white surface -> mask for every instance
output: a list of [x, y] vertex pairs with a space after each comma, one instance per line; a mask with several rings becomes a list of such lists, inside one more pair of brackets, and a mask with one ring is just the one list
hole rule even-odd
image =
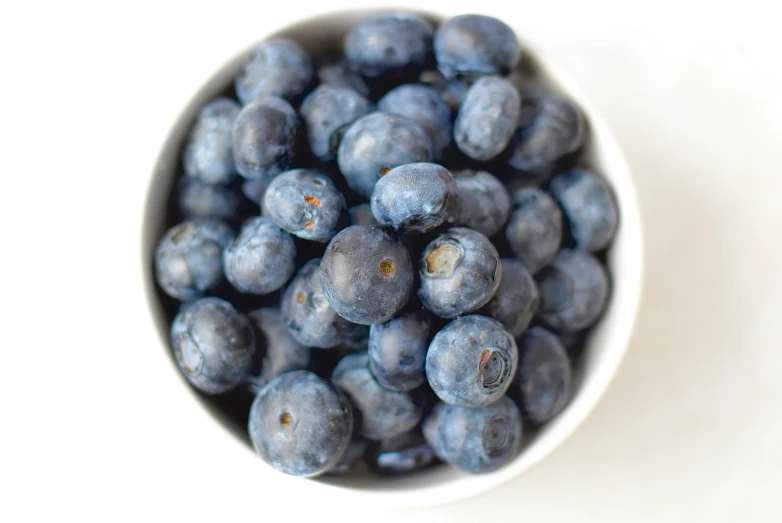
[[[406, 513], [403, 521], [502, 521], [503, 516], [531, 522], [613, 521], [778, 522], [782, 519], [779, 497], [782, 465], [782, 235], [782, 179], [777, 151], [782, 140], [782, 36], [764, 1], [621, 2], [617, 1], [512, 3], [518, 14], [499, 9], [500, 2], [479, 2], [481, 11], [516, 17], [525, 35], [569, 70], [618, 135], [636, 176], [646, 228], [647, 272], [644, 303], [630, 352], [604, 401], [567, 443], [527, 474], [488, 494], [443, 508]], [[3, 238], [3, 343], [0, 438], [0, 521], [37, 521], [74, 516], [83, 521], [135, 520], [151, 515], [196, 521], [266, 521], [270, 513], [315, 521], [400, 521], [398, 514], [357, 512], [348, 507], [311, 507], [297, 493], [294, 481], [285, 495], [228, 487], [221, 477], [221, 456], [190, 445], [188, 437], [197, 429], [213, 450], [227, 437], [219, 426], [195, 424], [188, 391], [171, 380], [153, 334], [137, 330], [132, 320], [143, 303], [142, 292], [123, 276], [137, 268], [140, 212], [148, 175], [165, 131], [194, 90], [228, 56], [269, 30], [309, 13], [305, 2], [282, 4], [273, 12], [261, 2], [222, 2], [104, 4], [83, 2], [4, 5], [0, 18], [0, 54], [4, 69], [0, 117], [3, 187], [0, 198]], [[451, 12], [475, 11], [474, 2], [441, 2]]]

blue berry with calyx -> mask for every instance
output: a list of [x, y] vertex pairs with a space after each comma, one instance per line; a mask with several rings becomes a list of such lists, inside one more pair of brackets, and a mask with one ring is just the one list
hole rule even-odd
[[255, 450], [265, 462], [277, 470], [293, 476], [313, 477], [324, 473], [336, 465], [349, 447], [353, 425], [353, 417], [351, 407], [346, 397], [328, 380], [308, 371], [293, 371], [279, 376], [267, 384], [256, 397], [249, 412], [248, 431]]
[[267, 96], [253, 100], [242, 109], [235, 122], [232, 134], [233, 156], [237, 171], [245, 178], [255, 180], [276, 175], [289, 168], [291, 163], [299, 124], [298, 116], [290, 104], [281, 98]]
[[328, 245], [321, 261], [321, 280], [324, 294], [337, 314], [354, 323], [368, 325], [388, 321], [407, 304], [413, 289], [414, 275], [408, 251], [398, 237], [378, 226], [353, 225], [339, 232]]
[[555, 329], [566, 332], [573, 332], [593, 326], [597, 321], [606, 307], [609, 294], [609, 280], [605, 269], [597, 259], [585, 252], [577, 250], [563, 249], [558, 254], [543, 276], [538, 285], [540, 297], [539, 315], [544, 322]]
[[372, 440], [383, 440], [397, 436], [411, 430], [419, 424], [422, 414], [421, 405], [408, 393], [388, 390], [377, 382], [369, 370], [369, 361], [366, 353], [349, 354], [341, 359], [333, 371], [331, 379], [348, 397], [356, 415], [356, 430], [363, 436]]
[[243, 104], [247, 104], [256, 99], [267, 96], [272, 96], [290, 99], [302, 94], [308, 86], [312, 78], [312, 61], [308, 54], [298, 43], [290, 39], [278, 38], [261, 43], [254, 51], [251, 57], [240, 74], [236, 77], [235, 88], [237, 96]]
[[515, 338], [521, 335], [529, 325], [537, 312], [540, 299], [536, 284], [531, 274], [519, 260], [504, 257], [501, 262], [503, 268], [501, 281], [498, 289], [494, 296], [480, 311], [481, 313], [494, 318], [501, 322], [508, 332]]
[[494, 295], [499, 285], [502, 275], [502, 268], [497, 250], [488, 238], [476, 231], [462, 227], [454, 227], [438, 236], [427, 245], [420, 260], [420, 281], [419, 296], [423, 305], [434, 314], [444, 318], [453, 318], [478, 309], [487, 303]]
[[469, 315], [455, 319], [438, 332], [431, 341], [426, 357], [426, 374], [430, 387], [441, 400], [450, 404], [474, 408], [484, 406], [499, 400], [509, 388], [516, 373], [518, 361], [518, 350], [514, 339], [497, 320], [485, 316]]
[[369, 466], [378, 474], [391, 476], [411, 473], [426, 468], [435, 461], [434, 452], [418, 431], [412, 431], [401, 435], [382, 441], [378, 447], [372, 452], [368, 459]]
[[438, 69], [448, 78], [456, 77], [483, 75], [507, 75], [517, 64], [521, 55], [520, 44], [513, 30], [500, 20], [488, 16], [469, 14], [454, 17], [443, 23], [437, 31], [434, 41], [434, 50]]
[[389, 390], [402, 391], [409, 391], [417, 388], [426, 382], [425, 369], [426, 354], [430, 339], [431, 319], [423, 309], [401, 315], [383, 323], [370, 326], [368, 349], [369, 368], [378, 383]]
[[461, 170], [453, 173], [459, 194], [459, 209], [457, 223], [477, 231], [487, 237], [491, 237], [502, 229], [509, 217], [511, 202], [508, 190], [502, 182], [486, 171]]
[[435, 88], [421, 84], [404, 84], [389, 90], [378, 102], [378, 109], [383, 112], [397, 114], [407, 117], [419, 123], [428, 134], [431, 140], [435, 158], [440, 158], [445, 148], [452, 142], [452, 129], [451, 110]]
[[375, 112], [360, 118], [348, 127], [339, 144], [337, 159], [340, 171], [351, 189], [367, 198], [371, 197], [376, 182], [393, 168], [410, 163], [432, 161], [432, 146], [431, 141], [425, 130], [415, 121], [400, 115]]
[[204, 106], [199, 113], [197, 120], [190, 133], [183, 152], [183, 168], [187, 176], [208, 184], [229, 183], [235, 176], [237, 171], [234, 162], [232, 148], [232, 131], [235, 122], [241, 110], [241, 106], [234, 101], [226, 98], [219, 98]]
[[280, 228], [302, 239], [327, 243], [346, 222], [346, 203], [343, 195], [329, 177], [317, 171], [306, 169], [294, 169], [278, 175], [266, 190], [262, 207], [265, 215], [270, 217]]
[[518, 92], [508, 81], [499, 77], [491, 76], [480, 78], [469, 87], [454, 123], [454, 142], [463, 153], [474, 160], [487, 161], [499, 155], [508, 145], [518, 124], [521, 102]]
[[611, 189], [605, 181], [587, 169], [577, 169], [554, 177], [549, 184], [549, 190], [562, 208], [568, 227], [569, 233], [575, 244], [576, 248], [592, 252], [600, 250], [608, 246], [614, 237], [618, 227], [618, 212], [615, 198]]
[[252, 294], [268, 294], [283, 287], [295, 270], [296, 247], [293, 238], [286, 232], [278, 227], [270, 218], [264, 217], [250, 218], [243, 224], [237, 237], [223, 252], [223, 264], [226, 278], [239, 291]]
[[155, 253], [155, 276], [157, 282], [166, 294], [179, 300], [188, 301], [200, 297], [217, 286], [223, 280], [223, 250], [231, 244], [234, 239], [234, 234], [230, 227], [221, 221], [214, 219], [198, 219], [181, 222], [168, 230], [158, 244]]
[[239, 210], [239, 199], [236, 194], [229, 186], [221, 184], [207, 184], [195, 178], [189, 177], [182, 177], [177, 186], [177, 199], [180, 211], [186, 219], [211, 218], [226, 220], [231, 220], [235, 218]]
[[242, 383], [249, 375], [256, 349], [254, 333], [247, 318], [240, 313], [228, 302], [218, 298], [209, 297], [197, 300], [181, 310], [173, 320], [170, 331], [171, 341], [177, 363], [187, 380], [196, 388], [208, 394], [217, 394], [227, 392]]
[[520, 411], [509, 397], [502, 397], [496, 402], [480, 408], [470, 408], [442, 403], [438, 403], [422, 424], [424, 437], [439, 459], [464, 471], [475, 474], [493, 471], [505, 465], [515, 457], [522, 441], [523, 433]]
[[325, 85], [321, 85], [309, 94], [304, 100], [300, 109], [300, 113], [306, 125], [310, 147], [316, 158], [321, 161], [328, 161], [334, 159], [337, 151], [335, 146], [338, 142], [333, 135], [341, 128], [372, 111], [372, 105], [367, 99], [351, 89]]
[[515, 255], [527, 268], [534, 275], [550, 263], [554, 258], [559, 250], [562, 240], [563, 220], [560, 208], [549, 194], [537, 188], [531, 187], [516, 191], [512, 194], [513, 208], [505, 233], [508, 242]]
[[304, 345], [324, 349], [329, 349], [354, 340], [360, 341], [367, 339], [368, 328], [350, 322], [338, 315], [326, 299], [321, 282], [321, 258], [310, 260], [302, 266], [286, 288], [281, 300], [281, 309], [287, 326], [294, 338]]
[[419, 234], [427, 232], [447, 222], [455, 220], [459, 207], [459, 192], [455, 180], [449, 171], [440, 165], [432, 163], [411, 163], [394, 168], [379, 180], [375, 186], [371, 199], [372, 212], [380, 225], [387, 225], [406, 233]]

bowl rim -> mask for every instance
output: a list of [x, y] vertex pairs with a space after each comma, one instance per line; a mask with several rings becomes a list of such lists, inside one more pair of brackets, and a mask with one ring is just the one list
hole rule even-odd
[[[520, 37], [524, 51], [556, 86], [576, 102], [589, 122], [591, 147], [601, 159], [597, 169], [611, 182], [620, 210], [620, 223], [616, 238], [609, 250], [609, 258], [614, 266], [614, 256], [622, 255], [621, 271], [612, 270], [613, 287], [608, 310], [598, 326], [600, 330], [606, 328], [606, 319], [610, 314], [612, 327], [608, 345], [600, 362], [570, 401], [569, 406], [508, 464], [489, 474], [470, 475], [449, 467], [441, 467], [439, 472], [418, 475], [428, 481], [413, 488], [405, 487], [401, 478], [379, 480], [375, 482], [351, 482], [338, 477], [325, 476], [311, 481], [295, 479], [302, 495], [323, 496], [351, 496], [351, 502], [368, 507], [399, 508], [422, 508], [456, 501], [478, 495], [507, 482], [536, 465], [562, 445], [583, 423], [597, 406], [613, 381], [629, 345], [634, 330], [643, 292], [644, 252], [640, 206], [630, 169], [616, 138], [592, 103], [570, 75], [533, 44]], [[152, 266], [156, 234], [152, 235], [176, 178], [171, 172], [178, 165], [171, 165], [171, 158], [178, 160], [179, 154], [171, 154], [171, 150], [181, 144], [184, 133], [207, 93], [217, 91], [239, 69], [259, 41], [300, 31], [315, 24], [322, 26], [326, 22], [346, 27], [353, 21], [372, 13], [391, 11], [396, 9], [343, 9], [307, 17], [263, 37], [231, 58], [206, 81], [183, 107], [159, 150], [145, 193], [141, 230], [142, 280], [148, 310], [147, 324], [156, 331], [164, 349], [169, 355], [172, 373], [187, 387], [168, 348], [167, 331], [162, 321]], [[282, 476], [254, 456], [248, 446], [248, 465], [241, 468], [247, 480], [266, 481], [269, 474], [274, 478]], [[449, 15], [416, 9], [404, 9], [437, 21], [446, 20]], [[211, 407], [204, 409], [232, 436], [237, 436]], [[160, 190], [162, 174], [167, 172], [169, 188]], [[622, 251], [617, 255], [616, 246], [621, 238]], [[200, 399], [197, 393], [191, 389], [192, 398]], [[513, 23], [505, 20], [516, 31]], [[595, 340], [589, 339], [587, 347]]]

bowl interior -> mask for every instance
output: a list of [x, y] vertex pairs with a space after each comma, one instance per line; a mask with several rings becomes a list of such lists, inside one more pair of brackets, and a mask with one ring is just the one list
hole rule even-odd
[[[401, 507], [430, 505], [478, 494], [515, 476], [538, 462], [563, 442], [586, 417], [605, 391], [619, 364], [628, 344], [640, 300], [643, 262], [639, 208], [629, 171], [617, 143], [600, 117], [569, 77], [522, 40], [524, 55], [522, 82], [529, 89], [544, 88], [564, 93], [579, 104], [589, 121], [590, 135], [585, 150], [587, 163], [609, 180], [614, 189], [620, 208], [620, 226], [616, 237], [606, 254], [606, 263], [612, 277], [612, 296], [603, 319], [590, 335], [575, 369], [574, 396], [570, 403], [560, 415], [535, 433], [526, 432], [523, 449], [513, 462], [497, 471], [477, 476], [469, 475], [442, 465], [404, 478], [379, 478], [366, 471], [349, 477], [324, 477], [314, 480], [297, 480], [298, 488], [319, 493], [362, 493], [359, 501]], [[150, 310], [150, 320], [159, 334], [162, 346], [171, 356], [172, 379], [182, 379], [171, 354], [168, 339], [168, 320], [177, 305], [156, 288], [152, 271], [153, 252], [158, 240], [175, 219], [169, 212], [172, 189], [180, 168], [180, 152], [190, 127], [202, 106], [217, 96], [233, 94], [233, 78], [241, 69], [251, 50], [247, 49], [231, 60], [210, 79], [192, 98], [173, 127], [162, 149], [153, 173], [147, 197], [142, 236], [142, 268]], [[247, 463], [236, 473], [249, 475], [239, 480], [275, 484], [281, 475], [255, 457], [246, 434], [246, 414], [252, 399], [245, 391], [210, 398], [193, 390], [194, 395], [214, 417], [230, 430], [234, 438], [247, 446]], [[314, 54], [340, 50], [342, 38], [349, 27], [367, 15], [370, 11], [346, 11], [306, 20], [272, 35], [293, 38]], [[435, 23], [440, 17], [421, 13]], [[231, 438], [226, 438], [225, 445], [231, 444]]]

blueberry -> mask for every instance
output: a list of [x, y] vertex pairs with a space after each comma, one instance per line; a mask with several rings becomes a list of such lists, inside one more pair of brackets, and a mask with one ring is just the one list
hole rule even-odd
[[237, 96], [243, 104], [247, 104], [256, 99], [267, 96], [272, 96], [290, 99], [303, 93], [311, 81], [312, 75], [312, 63], [310, 57], [299, 44], [291, 40], [279, 38], [261, 43], [254, 51], [250, 59], [236, 79], [235, 88]]
[[337, 158], [340, 170], [349, 186], [360, 195], [369, 198], [377, 181], [392, 169], [403, 164], [432, 161], [432, 146], [429, 137], [420, 125], [407, 117], [383, 113], [372, 113], [357, 120], [348, 128], [340, 142]]
[[455, 219], [458, 209], [458, 188], [451, 173], [442, 166], [431, 163], [411, 163], [394, 168], [379, 180], [375, 186], [371, 199], [372, 213], [380, 224], [390, 226], [408, 233], [424, 233]]
[[577, 169], [570, 172], [556, 176], [550, 183], [549, 189], [564, 211], [570, 233], [577, 248], [592, 252], [600, 250], [608, 246], [615, 234], [618, 226], [618, 213], [615, 198], [610, 188], [604, 180], [585, 169]]
[[520, 45], [512, 29], [496, 18], [474, 14], [457, 16], [448, 20], [439, 27], [434, 40], [434, 51], [438, 68], [446, 77], [499, 74], [506, 75], [516, 66], [521, 54]]
[[582, 251], [564, 249], [559, 252], [538, 286], [540, 297], [539, 315], [547, 324], [556, 329], [567, 332], [577, 331], [594, 325], [602, 313], [607, 303], [609, 291], [609, 280], [604, 268], [594, 257]]
[[384, 323], [372, 325], [369, 334], [368, 353], [370, 370], [380, 385], [390, 390], [401, 391], [410, 391], [425, 383], [425, 360], [430, 338], [431, 320], [424, 310], [419, 310], [392, 319]]
[[243, 224], [239, 233], [233, 243], [223, 251], [223, 264], [226, 278], [238, 291], [254, 294], [268, 294], [281, 288], [288, 281], [295, 269], [296, 246], [292, 237], [276, 225], [267, 217], [250, 218]]
[[346, 214], [346, 204], [343, 196], [330, 178], [316, 171], [304, 169], [294, 169], [280, 174], [272, 181], [265, 194], [263, 206], [264, 214], [270, 217], [279, 227], [300, 238], [320, 242], [327, 242], [332, 238], [341, 224], [340, 219]]
[[353, 414], [348, 400], [331, 382], [308, 371], [293, 371], [279, 376], [266, 385], [255, 398], [249, 413], [248, 429], [254, 448], [266, 463], [276, 469], [289, 475], [311, 477], [324, 473], [336, 465], [349, 446], [353, 427]]
[[512, 197], [514, 205], [505, 234], [511, 248], [516, 256], [527, 268], [534, 275], [551, 262], [560, 248], [563, 227], [561, 210], [548, 193], [536, 188], [525, 188], [513, 193]]
[[318, 77], [321, 84], [341, 88], [351, 89], [363, 97], [368, 97], [370, 93], [369, 88], [361, 76], [350, 70], [345, 63], [340, 63], [325, 65], [318, 70]]
[[426, 374], [430, 387], [441, 400], [449, 404], [477, 408], [494, 402], [504, 395], [511, 384], [517, 368], [518, 352], [514, 339], [497, 320], [485, 316], [470, 315], [454, 319], [434, 336], [426, 355]]
[[376, 451], [372, 453], [368, 461], [373, 470], [382, 475], [395, 475], [411, 473], [425, 468], [431, 464], [435, 458], [434, 453], [431, 448], [417, 431], [410, 432], [382, 441]]
[[462, 170], [453, 173], [459, 191], [459, 204], [458, 223], [475, 230], [488, 237], [492, 236], [502, 229], [508, 219], [511, 206], [510, 196], [504, 184], [488, 172], [482, 171]]
[[200, 299], [188, 305], [173, 320], [170, 331], [172, 345], [178, 365], [189, 382], [198, 389], [209, 394], [217, 394], [229, 391], [244, 381], [250, 372], [255, 351], [255, 339], [249, 321], [229, 303], [219, 298], [210, 297]]
[[361, 438], [355, 439], [355, 438], [351, 440], [347, 449], [336, 465], [335, 465], [326, 472], [327, 475], [345, 475], [353, 470], [364, 455], [366, 451], [367, 445], [365, 440]]
[[223, 266], [222, 261], [223, 251], [234, 239], [233, 230], [221, 221], [213, 219], [186, 220], [169, 229], [158, 244], [155, 253], [155, 270], [156, 280], [165, 293], [174, 298], [186, 301], [200, 297], [206, 292], [216, 287], [223, 277]]
[[516, 338], [521, 335], [531, 322], [537, 310], [540, 298], [535, 281], [524, 265], [519, 260], [505, 258], [501, 260], [502, 266], [502, 276], [499, 288], [493, 298], [481, 309], [481, 313], [494, 318], [501, 322], [510, 335]]
[[321, 85], [313, 91], [305, 98], [300, 110], [301, 115], [307, 126], [309, 142], [312, 152], [319, 160], [324, 161], [332, 160], [336, 154], [334, 134], [338, 129], [369, 113], [372, 108], [370, 102], [352, 89]]
[[369, 439], [380, 440], [391, 438], [413, 429], [421, 421], [422, 409], [408, 393], [388, 390], [379, 385], [370, 372], [366, 353], [346, 355], [337, 365], [332, 374], [332, 380], [348, 397], [354, 409], [358, 433]]
[[313, 259], [303, 265], [287, 287], [281, 301], [281, 309], [287, 326], [294, 338], [304, 345], [320, 348], [333, 348], [346, 341], [366, 339], [367, 328], [352, 323], [339, 316], [330, 305], [323, 292], [320, 271], [320, 259]]
[[515, 170], [532, 174], [546, 174], [553, 168], [556, 161], [566, 155], [574, 152], [583, 144], [586, 133], [586, 125], [580, 110], [568, 100], [556, 95], [544, 95], [525, 99], [522, 109], [520, 121], [509, 148], [508, 164]]
[[521, 103], [518, 91], [507, 81], [498, 77], [482, 77], [469, 88], [456, 118], [454, 126], [454, 140], [458, 148], [470, 158], [481, 161], [489, 160], [500, 154], [507, 146], [516, 128], [519, 116]]
[[438, 236], [426, 246], [420, 261], [420, 276], [421, 280], [419, 296], [424, 306], [440, 317], [452, 318], [478, 309], [487, 303], [495, 294], [502, 276], [502, 268], [499, 255], [493, 244], [483, 235], [473, 230], [457, 226]]
[[419, 81], [436, 89], [450, 111], [456, 111], [461, 105], [470, 86], [468, 82], [464, 80], [447, 79], [438, 71], [424, 71], [419, 77]]
[[526, 331], [519, 341], [519, 368], [514, 383], [513, 392], [525, 418], [537, 424], [546, 422], [561, 412], [569, 400], [571, 391], [571, 371], [567, 353], [556, 336], [542, 327], [533, 327]]
[[239, 208], [239, 200], [237, 196], [228, 186], [220, 184], [207, 184], [195, 178], [189, 177], [182, 177], [177, 186], [177, 197], [180, 210], [186, 219], [211, 218], [229, 220], [235, 217]]
[[280, 309], [276, 307], [271, 307], [254, 310], [247, 315], [255, 329], [258, 350], [263, 352], [263, 357], [260, 374], [256, 376], [252, 375], [247, 380], [251, 390], [257, 394], [261, 387], [277, 376], [290, 371], [307, 369], [310, 362], [310, 349], [297, 341], [291, 334], [286, 325]]
[[289, 103], [278, 97], [262, 97], [251, 102], [243, 108], [236, 120], [233, 130], [233, 155], [237, 170], [244, 178], [256, 180], [279, 174], [290, 166], [298, 125], [298, 116]]
[[262, 204], [265, 193], [274, 178], [270, 176], [258, 179], [246, 180], [242, 183], [241, 189], [246, 198], [260, 206]]
[[484, 473], [498, 469], [513, 459], [519, 448], [523, 433], [520, 413], [513, 401], [506, 397], [502, 397], [496, 402], [480, 408], [468, 408], [439, 402], [423, 423], [423, 435], [437, 457], [449, 464], [469, 473]]
[[235, 176], [237, 171], [234, 162], [232, 150], [232, 130], [241, 108], [235, 101], [224, 98], [220, 98], [203, 107], [185, 145], [183, 155], [183, 167], [186, 175], [208, 184], [229, 183]]
[[353, 225], [339, 232], [331, 241], [327, 247], [321, 263], [321, 279], [324, 293], [331, 305], [338, 314], [351, 322], [367, 325], [388, 321], [408, 302], [413, 288], [414, 276], [409, 253], [400, 240], [385, 230], [377, 226]]
[[344, 44], [345, 57], [352, 68], [367, 77], [374, 77], [391, 70], [409, 67], [422, 66], [430, 60], [432, 51], [433, 30], [430, 24], [417, 14], [405, 12], [392, 12], [378, 14], [364, 19], [352, 28], [346, 36]]
[[353, 225], [377, 225], [377, 221], [372, 213], [371, 207], [369, 203], [364, 203], [347, 209], [350, 217], [350, 223]]
[[378, 109], [383, 112], [401, 115], [416, 121], [428, 134], [431, 140], [435, 157], [441, 157], [442, 152], [451, 143], [452, 130], [451, 111], [436, 89], [422, 84], [405, 84], [392, 89], [378, 101]]

